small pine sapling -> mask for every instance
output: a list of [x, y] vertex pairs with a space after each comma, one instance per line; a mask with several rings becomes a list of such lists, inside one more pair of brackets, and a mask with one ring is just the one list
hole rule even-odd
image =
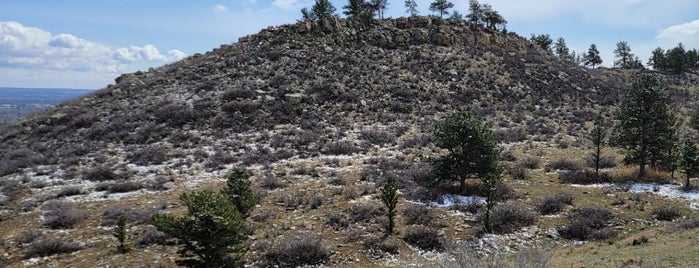
[[126, 225], [126, 215], [120, 215], [117, 220], [116, 227], [112, 231], [112, 235], [117, 239], [119, 244], [117, 245], [116, 250], [118, 253], [125, 254], [131, 250], [131, 245], [127, 242]]
[[389, 220], [386, 230], [386, 235], [389, 236], [392, 234], [395, 226], [395, 222], [396, 208], [399, 196], [398, 191], [397, 193], [398, 188], [394, 178], [389, 177], [384, 184], [381, 190], [381, 201], [385, 206], [387, 211], [387, 215]]

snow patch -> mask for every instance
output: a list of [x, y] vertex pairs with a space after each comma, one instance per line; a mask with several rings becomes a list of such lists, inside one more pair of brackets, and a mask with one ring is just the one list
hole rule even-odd
[[442, 195], [438, 201], [434, 201], [429, 203], [430, 206], [439, 207], [450, 207], [456, 204], [475, 203], [481, 204], [485, 204], [486, 198], [478, 196], [473, 196], [451, 195]]

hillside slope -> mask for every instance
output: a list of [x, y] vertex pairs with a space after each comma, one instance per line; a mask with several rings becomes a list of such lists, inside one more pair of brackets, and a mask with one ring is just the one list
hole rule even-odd
[[[250, 169], [263, 204], [256, 210], [270, 214], [258, 223], [249, 260], [254, 260], [265, 248], [260, 241], [271, 242], [293, 230], [302, 229], [326, 234], [322, 212], [347, 210], [350, 203], [372, 202], [376, 184], [388, 174], [397, 176], [406, 197], [418, 199], [421, 193], [415, 181], [427, 168], [418, 160], [440, 152], [428, 141], [435, 122], [452, 111], [467, 110], [484, 117], [502, 143], [536, 141], [585, 147], [582, 137], [598, 113], [609, 119], [633, 71], [582, 68], [534, 47], [522, 36], [471, 28], [462, 22], [422, 17], [381, 20], [370, 26], [358, 25], [351, 21], [336, 19], [273, 27], [210, 51], [162, 67], [120, 76], [113, 85], [1, 128], [0, 135], [0, 179], [3, 183], [1, 237], [11, 237], [3, 246], [5, 262], [18, 266], [24, 257], [20, 237], [28, 230], [43, 228], [40, 218], [49, 200], [65, 200], [91, 213], [77, 228], [59, 232], [42, 229], [46, 233], [83, 242], [82, 251], [38, 261], [43, 266], [55, 261], [67, 265], [85, 261], [106, 266], [120, 257], [104, 256], [112, 242], [109, 234], [99, 227], [108, 211], [118, 206], [149, 211], [165, 209], [180, 211], [177, 194], [197, 188], [216, 188], [229, 168], [236, 166]], [[696, 82], [679, 78], [672, 88], [685, 112], [696, 105]], [[353, 246], [341, 248], [343, 241], [335, 239], [336, 246], [335, 264], [368, 259]], [[175, 256], [172, 249], [164, 249], [161, 257], [150, 248], [132, 253], [140, 259], [156, 260], [169, 266]], [[373, 220], [359, 228], [361, 233], [340, 232], [340, 236], [380, 234], [380, 222]], [[317, 211], [304, 201], [295, 205], [293, 198], [307, 199], [324, 195], [324, 207]], [[462, 231], [454, 219], [447, 232], [465, 240], [472, 234]], [[131, 231], [136, 234], [147, 233], [147, 224], [136, 222]]]

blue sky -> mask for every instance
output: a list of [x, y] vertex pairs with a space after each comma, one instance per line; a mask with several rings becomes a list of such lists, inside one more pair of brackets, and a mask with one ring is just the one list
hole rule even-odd
[[[236, 42], [238, 38], [271, 26], [295, 22], [300, 16], [300, 8], [312, 6], [313, 0], [240, 0], [236, 1], [180, 0], [130, 0], [108, 1], [80, 0], [5, 0], [0, 9], [0, 87], [101, 88], [110, 83], [120, 74], [159, 66], [196, 53], [203, 53], [226, 43]], [[583, 53], [594, 42], [602, 53], [605, 67], [613, 63], [613, 51], [617, 42], [628, 41], [633, 52], [645, 63], [651, 51], [656, 47], [671, 48], [681, 42], [688, 48], [699, 48], [699, 1], [690, 0], [491, 0], [479, 2], [490, 4], [508, 20], [508, 29], [526, 37], [532, 34], [548, 33], [553, 39], [564, 37], [571, 49]], [[386, 17], [399, 17], [405, 15], [403, 0], [390, 0]], [[430, 0], [416, 0], [420, 14], [427, 16]], [[467, 13], [468, 0], [451, 0], [462, 14]], [[347, 0], [331, 0], [340, 13]]]

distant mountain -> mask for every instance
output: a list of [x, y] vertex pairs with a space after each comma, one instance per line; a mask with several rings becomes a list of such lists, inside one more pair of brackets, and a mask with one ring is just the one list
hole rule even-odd
[[32, 112], [52, 107], [63, 101], [79, 97], [94, 90], [80, 89], [41, 88], [6, 88], [0, 87], [0, 122], [12, 122]]

